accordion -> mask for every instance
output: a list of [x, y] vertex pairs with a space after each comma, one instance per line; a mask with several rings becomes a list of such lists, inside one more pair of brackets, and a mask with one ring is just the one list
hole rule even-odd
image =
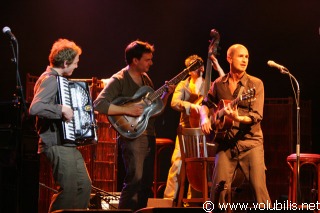
[[70, 81], [66, 78], [61, 76], [57, 76], [58, 89], [57, 100], [58, 104], [66, 105], [71, 107], [74, 113], [73, 121], [67, 122], [61, 121], [61, 132], [63, 140], [63, 143], [75, 144], [78, 146], [90, 145], [98, 143], [96, 128], [97, 129], [91, 97], [89, 87], [87, 82], [75, 81]]

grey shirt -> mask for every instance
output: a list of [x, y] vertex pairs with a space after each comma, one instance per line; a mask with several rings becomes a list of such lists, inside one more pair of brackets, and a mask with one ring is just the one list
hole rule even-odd
[[34, 97], [30, 106], [29, 111], [30, 115], [36, 115], [36, 129], [40, 138], [38, 146], [38, 153], [42, 152], [46, 149], [52, 146], [57, 145], [61, 145], [61, 141], [60, 134], [59, 125], [62, 121], [62, 105], [56, 103], [56, 98], [58, 86], [56, 78], [58, 74], [55, 70], [48, 66], [45, 72], [40, 76], [35, 85], [34, 90]]
[[[134, 96], [137, 91], [141, 87], [135, 83], [128, 72], [128, 67], [126, 67], [121, 70], [113, 75], [109, 80], [107, 84], [97, 97], [93, 104], [96, 112], [97, 111], [100, 113], [107, 114], [112, 101], [119, 97], [130, 98]], [[155, 128], [154, 124], [155, 120], [155, 117], [151, 117], [148, 122], [147, 127], [143, 134], [148, 135], [155, 136]], [[142, 73], [142, 79], [145, 86], [149, 86], [153, 89], [153, 84], [151, 80], [146, 73]]]

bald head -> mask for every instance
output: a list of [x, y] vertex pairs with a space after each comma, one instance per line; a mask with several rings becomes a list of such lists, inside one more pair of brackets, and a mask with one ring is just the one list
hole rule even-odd
[[248, 52], [247, 48], [243, 45], [241, 44], [233, 44], [232, 47], [231, 45], [227, 51], [227, 58], [231, 58], [237, 49], [238, 50], [243, 49], [247, 51]]
[[248, 65], [249, 59], [249, 55], [248, 51], [246, 47], [240, 44], [235, 44], [231, 46], [230, 46], [227, 52], [227, 61], [229, 62], [230, 66], [230, 72], [233, 73], [242, 73], [246, 72], [246, 69]]

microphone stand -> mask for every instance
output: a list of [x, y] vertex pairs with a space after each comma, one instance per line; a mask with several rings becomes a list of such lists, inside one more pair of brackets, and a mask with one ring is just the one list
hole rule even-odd
[[[300, 89], [299, 84], [296, 78], [291, 74], [287, 68], [283, 67], [281, 69], [281, 73], [289, 75], [290, 79], [292, 85], [292, 81], [291, 79], [294, 79], [297, 89], [297, 93], [295, 97], [296, 98], [297, 114], [296, 113], [297, 118], [297, 122], [296, 139], [297, 140], [296, 145], [296, 155], [297, 161], [296, 168], [297, 172], [296, 177], [297, 178], [296, 183], [296, 200], [298, 205], [300, 202], [301, 197], [300, 178]], [[293, 90], [295, 94], [294, 87], [293, 89]]]
[[[24, 97], [23, 92], [20, 75], [19, 72], [19, 51], [18, 42], [16, 39], [12, 39], [11, 38], [10, 43], [12, 49], [13, 57], [11, 60], [16, 66], [16, 92], [13, 96], [13, 100], [12, 100], [14, 111], [15, 109], [16, 116], [13, 127], [13, 131], [15, 134], [15, 138], [17, 155], [16, 166], [18, 174], [17, 175], [17, 207], [17, 211], [19, 211], [21, 199], [21, 187], [22, 169], [22, 165], [23, 147], [21, 142], [22, 138], [22, 134], [23, 118], [25, 114], [27, 111], [26, 103]], [[14, 41], [16, 49], [14, 47], [13, 41]]]
[[[16, 50], [15, 52], [14, 46], [12, 41], [10, 41], [11, 46], [13, 54], [12, 62], [16, 64], [16, 89], [17, 93], [15, 95], [14, 93], [14, 98], [13, 102], [15, 107], [19, 109], [21, 108], [21, 103], [22, 105], [22, 112], [26, 112], [27, 110], [26, 103], [23, 92], [23, 89], [20, 76], [19, 69], [19, 49], [18, 42], [15, 38]], [[17, 122], [18, 124], [21, 120], [21, 117], [19, 116], [18, 115]]]

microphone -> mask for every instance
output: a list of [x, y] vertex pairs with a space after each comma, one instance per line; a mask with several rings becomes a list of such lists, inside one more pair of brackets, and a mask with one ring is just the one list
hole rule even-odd
[[288, 73], [288, 69], [285, 67], [279, 64], [278, 64], [271, 60], [270, 60], [266, 63], [271, 67], [273, 67], [279, 69], [282, 74], [286, 74]]
[[11, 40], [16, 41], [16, 38], [13, 33], [12, 33], [10, 28], [6, 26], [5, 26], [2, 31], [3, 31], [3, 33], [8, 35], [9, 36]]

